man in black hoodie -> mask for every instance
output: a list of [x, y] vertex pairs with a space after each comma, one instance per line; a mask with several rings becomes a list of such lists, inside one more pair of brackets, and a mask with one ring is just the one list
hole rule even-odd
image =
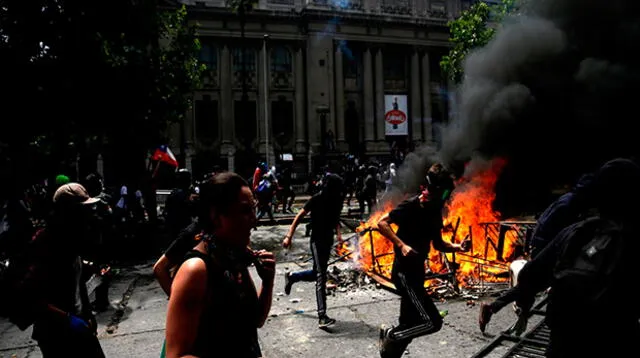
[[[424, 290], [425, 270], [425, 262], [428, 258], [431, 245], [440, 252], [455, 252], [468, 251], [471, 246], [470, 240], [455, 244], [442, 240], [441, 230], [443, 226], [442, 209], [454, 186], [450, 173], [440, 164], [434, 164], [427, 173], [427, 190], [418, 195], [404, 201], [379, 221], [378, 226], [379, 232], [394, 244], [394, 260], [392, 272], [392, 280], [401, 298], [399, 326], [391, 328], [380, 328], [380, 354], [382, 358], [399, 358], [413, 338], [437, 332], [441, 329], [443, 322], [440, 312]], [[398, 225], [397, 233], [392, 229], [391, 224]]]
[[[577, 183], [570, 192], [564, 194], [549, 206], [540, 216], [531, 238], [530, 247], [531, 258], [535, 258], [555, 237], [560, 231], [582, 219], [590, 207], [590, 191], [593, 180], [593, 174], [585, 174], [579, 179]], [[520, 288], [516, 285], [503, 293], [491, 303], [482, 303], [480, 308], [479, 321], [480, 330], [484, 332], [493, 314], [498, 312], [509, 304], [514, 302], [520, 295]], [[534, 302], [535, 297], [529, 297], [530, 304]]]
[[[628, 285], [635, 281], [640, 274], [640, 267], [636, 262], [637, 253], [640, 248], [638, 218], [640, 214], [640, 167], [629, 159], [615, 159], [603, 165], [595, 174], [592, 190], [592, 201], [598, 214], [565, 228], [532, 260], [524, 267], [519, 276], [519, 283], [525, 299], [549, 287], [550, 289], [546, 320], [551, 332], [546, 356], [556, 358], [579, 357], [636, 357], [640, 355], [637, 343], [640, 333], [640, 312], [635, 295], [629, 294]], [[526, 306], [527, 302], [518, 301], [519, 305]]]

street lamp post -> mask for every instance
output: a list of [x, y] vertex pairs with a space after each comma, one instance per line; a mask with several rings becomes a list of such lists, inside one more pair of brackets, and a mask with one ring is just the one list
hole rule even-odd
[[[238, 11], [240, 21], [241, 33], [241, 52], [240, 54], [242, 63], [241, 64], [241, 73], [242, 93], [240, 111], [239, 115], [240, 121], [246, 121], [247, 116], [248, 98], [248, 91], [246, 77], [246, 49], [245, 36], [246, 14], [246, 8], [245, 0], [240, 0]], [[249, 149], [249, 145], [248, 144], [250, 140], [247, 135], [247, 144], [246, 148]]]
[[268, 63], [269, 57], [267, 51], [267, 43], [269, 39], [269, 35], [265, 34], [263, 37], [263, 52], [264, 56], [263, 63], [263, 77], [264, 75], [263, 93], [265, 125], [265, 154], [267, 166], [270, 168], [269, 151], [269, 126], [268, 103]]

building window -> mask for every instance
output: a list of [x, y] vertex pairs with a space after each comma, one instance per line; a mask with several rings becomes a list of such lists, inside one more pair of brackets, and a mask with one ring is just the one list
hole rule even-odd
[[201, 144], [209, 146], [218, 138], [218, 105], [217, 101], [213, 101], [209, 95], [205, 95], [200, 99], [196, 100], [194, 104], [196, 131], [196, 137]]
[[409, 0], [381, 0], [381, 8], [382, 12], [387, 13], [404, 15], [408, 15], [412, 13], [412, 8], [411, 4]]
[[218, 63], [217, 48], [209, 44], [203, 44], [200, 50], [198, 58], [200, 63], [206, 65], [206, 72], [203, 80], [205, 87], [215, 87], [217, 84]]
[[233, 61], [234, 87], [242, 87], [242, 74], [243, 68], [246, 72], [246, 82], [249, 87], [257, 87], [256, 58], [256, 51], [251, 48], [246, 48], [243, 52], [242, 48], [234, 48], [232, 53]]
[[278, 151], [285, 151], [291, 149], [286, 146], [293, 140], [293, 129], [294, 125], [293, 116], [294, 111], [293, 102], [289, 101], [283, 96], [279, 96], [278, 101], [271, 101], [272, 135], [276, 142]]
[[447, 6], [445, 1], [439, 0], [431, 0], [430, 5], [429, 12], [431, 16], [438, 17], [446, 17], [447, 11]]
[[234, 118], [236, 138], [241, 143], [245, 150], [250, 150], [254, 149], [254, 143], [257, 138], [257, 109], [255, 101], [246, 101], [236, 100], [234, 103]]
[[384, 83], [385, 89], [392, 90], [407, 90], [406, 83], [407, 76], [406, 69], [406, 58], [402, 52], [396, 51], [384, 53], [383, 61]]
[[362, 57], [360, 52], [354, 51], [343, 51], [343, 71], [345, 83], [345, 87], [344, 87], [346, 91], [357, 91], [361, 89], [362, 61]]
[[292, 62], [292, 57], [290, 52], [285, 46], [276, 46], [271, 51], [270, 55], [271, 85], [275, 88], [293, 88]]

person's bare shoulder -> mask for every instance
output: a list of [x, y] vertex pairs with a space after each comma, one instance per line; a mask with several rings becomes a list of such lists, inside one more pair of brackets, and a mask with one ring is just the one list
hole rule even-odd
[[189, 293], [193, 293], [195, 297], [199, 293], [204, 293], [206, 288], [207, 274], [206, 263], [200, 258], [195, 257], [187, 260], [180, 266], [177, 273], [172, 286], [172, 295], [178, 294], [178, 292]]

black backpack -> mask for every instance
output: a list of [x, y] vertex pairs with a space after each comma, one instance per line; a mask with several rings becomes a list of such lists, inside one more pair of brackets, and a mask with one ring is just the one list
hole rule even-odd
[[551, 294], [555, 308], [559, 312], [574, 313], [578, 314], [600, 309], [606, 309], [617, 302], [624, 301], [624, 297], [629, 295], [624, 292], [624, 278], [629, 276], [625, 269], [625, 257], [629, 252], [630, 247], [629, 240], [638, 239], [629, 236], [622, 226], [612, 221], [595, 217], [583, 221], [573, 225], [563, 231], [558, 235], [566, 235], [554, 270]]

